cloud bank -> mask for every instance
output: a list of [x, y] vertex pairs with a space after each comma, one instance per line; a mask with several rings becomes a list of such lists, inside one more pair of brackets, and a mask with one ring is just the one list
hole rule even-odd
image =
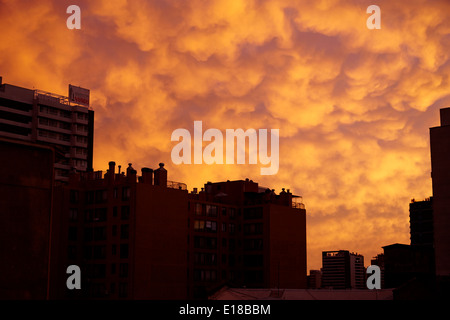
[[[124, 166], [131, 161], [136, 169], [164, 162], [169, 172], [169, 179], [187, 183], [189, 189], [202, 186], [204, 182], [249, 178], [279, 192], [284, 187], [303, 197], [307, 208], [308, 268], [321, 268], [321, 250], [346, 249], [364, 254], [368, 266], [371, 257], [382, 251], [381, 246], [397, 242], [409, 244], [409, 226], [408, 205], [411, 198], [421, 199], [431, 195], [428, 127], [439, 125], [439, 108], [450, 105], [449, 63], [450, 41], [450, 3], [446, 1], [377, 1], [381, 11], [381, 30], [368, 30], [366, 8], [373, 3], [359, 0], [283, 1], [254, 0], [132, 1], [76, 1], [82, 13], [81, 30], [67, 30], [66, 25], [68, 1], [22, 1], [0, 0], [0, 73], [4, 82], [66, 95], [69, 83], [90, 89], [95, 118], [94, 168], [106, 170], [108, 160], [113, 160]], [[193, 130], [193, 120], [202, 120], [204, 129], [280, 128], [280, 169], [276, 176], [261, 176], [259, 165], [174, 165], [171, 161], [171, 133], [178, 128]]]

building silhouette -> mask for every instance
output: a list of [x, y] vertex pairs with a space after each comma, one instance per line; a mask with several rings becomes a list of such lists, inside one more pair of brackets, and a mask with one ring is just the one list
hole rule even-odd
[[384, 250], [383, 261], [386, 288], [398, 288], [414, 281], [422, 281], [433, 282], [435, 271], [433, 236], [433, 198], [431, 197], [421, 201], [412, 200], [409, 206], [410, 214], [410, 244], [401, 244], [397, 243], [389, 245], [383, 247]]
[[49, 257], [51, 253], [50, 238], [52, 215], [54, 150], [50, 147], [28, 142], [9, 139], [0, 137], [0, 155], [2, 163], [0, 167], [0, 240], [0, 299], [13, 299], [17, 300], [28, 299], [42, 300], [48, 298], [49, 266]]
[[385, 287], [385, 279], [384, 281], [385, 273], [385, 269], [384, 254], [378, 254], [377, 256], [371, 259], [371, 265], [375, 265], [379, 267], [380, 269], [380, 280], [381, 288], [384, 289]]
[[433, 196], [422, 201], [417, 201], [413, 199], [409, 205], [410, 217], [410, 233], [411, 245], [414, 246], [426, 247], [433, 250], [434, 242], [433, 219]]
[[306, 288], [306, 212], [300, 198], [283, 189], [278, 195], [272, 190], [258, 186], [256, 182], [247, 180], [230, 181], [215, 183], [208, 182], [200, 192], [194, 191], [189, 194], [189, 281], [191, 295], [196, 298], [206, 297], [223, 285], [236, 287], [261, 288]]
[[307, 278], [307, 288], [310, 289], [318, 289], [322, 287], [322, 274], [321, 270], [310, 270], [310, 274]]
[[346, 250], [341, 250], [337, 251], [322, 251], [322, 288], [343, 289], [366, 289], [365, 278], [364, 257], [361, 255], [356, 253], [352, 253]]
[[[56, 187], [54, 199], [55, 224], [60, 227], [52, 233], [52, 269], [50, 291], [50, 298], [89, 299], [203, 299], [224, 286], [267, 288], [306, 288], [306, 214], [303, 204], [288, 190], [276, 195], [274, 191], [259, 187], [257, 183], [247, 180], [207, 183], [201, 192], [195, 190], [188, 194], [186, 184], [167, 181], [167, 172], [162, 163], [158, 169], [142, 168], [140, 177], [131, 165], [123, 172], [110, 162], [108, 172], [71, 172], [68, 184]], [[82, 290], [67, 290], [65, 283], [67, 278], [66, 269], [68, 265], [79, 265], [82, 272]]]
[[450, 161], [450, 108], [444, 108], [440, 110], [441, 126], [430, 128], [430, 143], [433, 197], [434, 240], [436, 277], [445, 278], [449, 283], [450, 275], [450, 177], [450, 171], [449, 167]]
[[[126, 171], [116, 170], [115, 163], [110, 161], [108, 172], [77, 172], [71, 174], [68, 184], [55, 188], [55, 212], [58, 219], [55, 223], [61, 227], [52, 235], [55, 249], [52, 257], [53, 269], [51, 291], [51, 298], [116, 299], [187, 299], [187, 194], [186, 185], [167, 181], [167, 172], [162, 162], [157, 170], [142, 167], [142, 175], [138, 177], [130, 163]], [[72, 264], [80, 266], [82, 275], [82, 290], [67, 290], [65, 283], [67, 266]]]
[[[39, 90], [30, 89], [3, 83], [0, 76], [0, 136], [8, 138], [51, 146], [55, 149], [55, 180], [59, 182], [67, 182], [70, 170], [74, 168], [80, 171], [92, 170], [93, 162], [93, 139], [94, 111], [87, 106], [67, 97]], [[74, 88], [70, 85], [69, 89]]]

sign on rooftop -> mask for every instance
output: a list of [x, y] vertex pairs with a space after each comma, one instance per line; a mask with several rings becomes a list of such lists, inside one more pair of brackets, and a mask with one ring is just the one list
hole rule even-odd
[[69, 84], [69, 101], [73, 102], [87, 106], [89, 106], [89, 104], [90, 90], [83, 88], [75, 86]]

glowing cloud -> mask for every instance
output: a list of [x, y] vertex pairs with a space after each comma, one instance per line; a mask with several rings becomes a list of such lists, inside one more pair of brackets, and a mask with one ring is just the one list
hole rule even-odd
[[[82, 17], [81, 30], [66, 29], [68, 1], [20, 1], [0, 0], [0, 72], [4, 82], [65, 94], [69, 83], [89, 88], [95, 115], [94, 167], [105, 170], [108, 161], [113, 160], [124, 165], [131, 161], [136, 169], [165, 161], [170, 179], [186, 182], [191, 189], [209, 181], [250, 178], [278, 191], [284, 186], [303, 197], [307, 207], [308, 268], [321, 268], [321, 250], [349, 249], [365, 255], [367, 266], [371, 257], [382, 251], [381, 246], [396, 242], [409, 243], [408, 204], [410, 199], [429, 197], [431, 193], [428, 128], [438, 124], [438, 109], [450, 103], [450, 35], [450, 2], [444, 1], [376, 2], [381, 9], [381, 30], [369, 30], [366, 26], [368, 1], [271, 1], [267, 0], [169, 1], [77, 1]], [[280, 128], [280, 167], [276, 176], [260, 176], [258, 165], [175, 165], [171, 163], [171, 133], [177, 128], [191, 128], [193, 120], [202, 120], [205, 128], [230, 129], [243, 128]]]

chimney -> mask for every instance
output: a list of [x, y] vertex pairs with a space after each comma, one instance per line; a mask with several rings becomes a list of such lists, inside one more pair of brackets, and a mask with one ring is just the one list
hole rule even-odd
[[167, 171], [164, 167], [164, 163], [159, 163], [159, 168], [155, 170], [154, 171], [154, 185], [158, 185], [160, 186], [167, 187]]
[[142, 183], [148, 184], [152, 184], [153, 182], [153, 170], [145, 167], [141, 169], [142, 175]]
[[132, 163], [129, 163], [129, 167], [127, 169], [127, 176], [129, 179], [133, 179], [133, 177], [135, 182], [136, 180], [136, 173], [137, 173], [135, 169], [132, 167]]
[[114, 161], [110, 161], [109, 163], [108, 176], [108, 182], [112, 183], [114, 182], [115, 170], [115, 163]]

